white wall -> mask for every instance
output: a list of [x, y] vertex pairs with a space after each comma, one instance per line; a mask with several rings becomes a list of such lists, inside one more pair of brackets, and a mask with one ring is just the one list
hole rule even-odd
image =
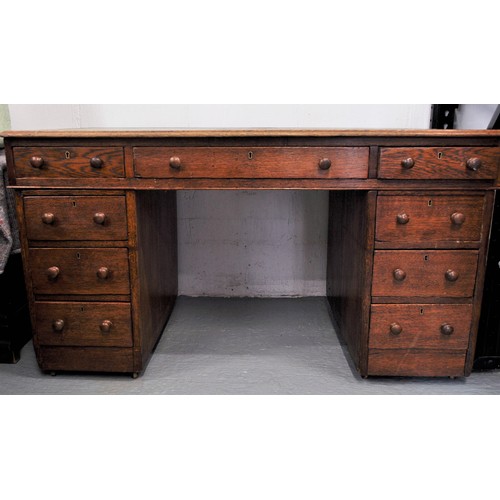
[[294, 127], [371, 128], [428, 128], [430, 117], [430, 105], [299, 105], [236, 105], [173, 104], [147, 105], [134, 104], [116, 105], [95, 104], [57, 105], [28, 105], [9, 105], [13, 129], [116, 127], [179, 127], [183, 128], [196, 127]]
[[461, 104], [457, 110], [455, 122], [455, 128], [460, 129], [487, 129], [487, 128], [498, 105], [496, 104]]
[[[284, 191], [185, 191], [178, 194], [179, 262], [179, 293], [185, 295], [266, 296], [325, 295], [328, 196], [326, 192]], [[381, 128], [429, 128], [430, 105], [155, 105], [10, 105], [12, 129], [119, 127], [176, 127], [183, 128], [198, 127], [215, 128], [220, 127]]]

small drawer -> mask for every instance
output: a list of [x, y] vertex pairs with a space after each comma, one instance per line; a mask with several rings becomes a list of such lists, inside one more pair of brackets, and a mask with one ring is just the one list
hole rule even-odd
[[473, 296], [475, 283], [478, 257], [478, 252], [474, 250], [432, 251], [395, 251], [377, 250], [374, 259], [372, 293], [374, 297], [380, 296], [399, 297], [449, 297], [453, 298]]
[[405, 376], [428, 377], [459, 377], [465, 375], [466, 351], [445, 350], [399, 349], [369, 349], [368, 356], [368, 375], [377, 376]]
[[129, 303], [97, 303], [75, 302], [35, 302], [35, 309], [36, 326], [35, 331], [39, 345], [68, 346], [121, 347], [132, 347], [131, 309]]
[[200, 147], [135, 147], [134, 153], [135, 176], [146, 178], [327, 178], [367, 178], [368, 172], [369, 148], [364, 147]]
[[417, 196], [379, 195], [377, 201], [376, 228], [376, 242], [388, 242], [398, 244], [413, 244], [434, 246], [439, 243], [444, 244], [448, 242], [476, 242], [478, 245], [481, 239], [483, 214], [485, 202], [484, 196], [472, 195], [444, 195], [425, 194]]
[[36, 147], [13, 147], [15, 170], [16, 178], [35, 178], [102, 177], [125, 177], [123, 148], [117, 147]]
[[409, 147], [407, 148], [381, 148], [380, 155], [378, 177], [382, 179], [413, 179], [417, 180], [444, 179], [491, 180], [496, 179], [500, 160], [500, 148], [496, 147], [433, 147], [415, 148]]
[[128, 250], [124, 248], [103, 249], [81, 248], [62, 249], [58, 248], [36, 248], [28, 250], [32, 272], [33, 289], [35, 294], [55, 294], [102, 295], [126, 295], [130, 293], [129, 276]]
[[25, 196], [24, 201], [25, 222], [28, 239], [33, 240], [62, 241], [67, 240], [127, 240], [127, 221], [125, 196]]
[[454, 349], [467, 350], [469, 341], [472, 313], [472, 304], [372, 304], [371, 311], [369, 342], [369, 348], [390, 349], [420, 348], [429, 349]]

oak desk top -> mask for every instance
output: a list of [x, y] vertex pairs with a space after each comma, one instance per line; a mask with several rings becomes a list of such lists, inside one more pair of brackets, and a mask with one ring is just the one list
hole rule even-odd
[[212, 137], [232, 137], [236, 138], [243, 137], [448, 137], [455, 138], [496, 137], [500, 138], [500, 130], [456, 130], [402, 129], [330, 129], [326, 128], [312, 129], [290, 128], [247, 128], [243, 129], [235, 128], [210, 129], [206, 128], [178, 129], [145, 129], [141, 128], [133, 129], [119, 129], [97, 128], [95, 129], [65, 129], [43, 130], [12, 130], [0, 132], [0, 136], [16, 138], [170, 138], [193, 137], [205, 138]]

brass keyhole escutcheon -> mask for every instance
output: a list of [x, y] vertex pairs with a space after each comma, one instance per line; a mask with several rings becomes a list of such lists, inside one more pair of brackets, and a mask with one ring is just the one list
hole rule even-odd
[[70, 159], [71, 155], [70, 151], [65, 151], [65, 157], [66, 159]]
[[252, 160], [254, 155], [252, 151], [249, 151], [248, 154], [248, 159], [251, 160]]
[[442, 152], [438, 152], [438, 159], [442, 159], [443, 155], [443, 153]]

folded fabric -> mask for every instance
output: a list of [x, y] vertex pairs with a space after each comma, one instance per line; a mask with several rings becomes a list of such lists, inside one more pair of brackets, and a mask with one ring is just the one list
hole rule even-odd
[[14, 197], [12, 192], [7, 189], [7, 176], [5, 154], [4, 150], [0, 148], [0, 274], [3, 273], [4, 269], [10, 254], [20, 252], [20, 246], [18, 229], [15, 211]]

